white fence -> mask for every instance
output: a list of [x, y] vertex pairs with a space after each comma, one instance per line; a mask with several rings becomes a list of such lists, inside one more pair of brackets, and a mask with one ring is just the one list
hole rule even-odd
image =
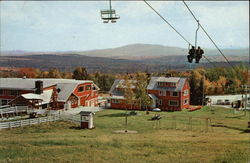
[[80, 123], [81, 119], [80, 121], [80, 117], [79, 113], [78, 115], [66, 113], [62, 113], [61, 115], [61, 119], [66, 121], [70, 121], [74, 123]]
[[0, 115], [3, 117], [4, 114], [12, 114], [16, 113], [14, 114], [19, 113], [28, 112], [28, 107], [26, 106], [13, 106], [15, 107], [11, 107], [1, 108], [0, 111]]
[[5, 122], [0, 123], [0, 130], [3, 129], [10, 128], [14, 128], [19, 127], [32, 125], [41, 123], [46, 122], [48, 122], [60, 120], [60, 115], [54, 115], [52, 116], [42, 117], [30, 119], [21, 120], [17, 121]]

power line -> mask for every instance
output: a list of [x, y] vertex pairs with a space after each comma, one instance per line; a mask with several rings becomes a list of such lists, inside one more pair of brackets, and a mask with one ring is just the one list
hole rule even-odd
[[158, 15], [164, 22], [165, 22], [178, 34], [189, 44], [192, 45], [185, 37], [172, 26], [164, 17], [153, 8], [150, 4], [146, 2], [146, 0], [143, 1]]
[[231, 63], [229, 61], [226, 57], [222, 52], [220, 49], [213, 40], [208, 34], [201, 24], [200, 24], [198, 19], [196, 18], [194, 14], [185, 2], [184, 0], [183, 1], [184, 5], [185, 5], [195, 20], [197, 22], [198, 22], [201, 28], [207, 36], [217, 49], [220, 53], [225, 59], [230, 66], [235, 70]]

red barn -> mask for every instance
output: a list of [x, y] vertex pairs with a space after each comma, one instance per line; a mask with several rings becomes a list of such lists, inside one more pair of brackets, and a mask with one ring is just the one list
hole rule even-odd
[[149, 95], [153, 100], [154, 102], [153, 107], [157, 107], [161, 109], [161, 110], [172, 111], [176, 111], [180, 110], [184, 108], [189, 108], [190, 98], [190, 87], [187, 78], [173, 77], [152, 77], [149, 84], [147, 88]]
[[12, 104], [13, 105], [26, 105], [34, 107], [38, 109], [46, 109], [46, 108], [58, 110], [59, 109], [68, 109], [75, 108], [79, 106], [97, 106], [98, 92], [98, 88], [92, 81], [86, 80], [62, 79], [45, 79], [23, 78], [0, 78], [0, 105]]

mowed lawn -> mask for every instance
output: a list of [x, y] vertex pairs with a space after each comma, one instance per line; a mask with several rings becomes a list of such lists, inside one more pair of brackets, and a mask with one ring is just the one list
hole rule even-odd
[[[0, 131], [0, 162], [33, 162], [37, 163], [64, 162], [100, 163], [174, 163], [217, 162], [229, 163], [238, 162], [246, 163], [250, 161], [249, 152], [250, 154], [249, 131], [247, 128], [248, 116], [242, 116], [245, 112], [240, 112], [236, 114], [231, 110], [223, 108], [216, 108], [214, 114], [211, 113], [210, 108], [206, 107], [201, 110], [190, 112], [184, 110], [180, 112], [160, 112], [162, 118], [157, 126], [156, 122], [147, 120], [156, 114], [150, 111], [150, 115], [146, 115], [145, 111], [137, 112], [138, 115], [128, 117], [128, 130], [137, 130], [138, 134], [117, 134], [112, 132], [124, 129], [124, 111], [120, 110], [106, 110], [97, 113], [94, 117], [94, 123], [96, 128], [91, 130], [82, 130], [78, 129], [78, 125], [68, 122], [60, 121], [41, 124], [30, 127], [26, 127]], [[206, 128], [206, 118], [210, 118], [209, 125], [211, 124], [215, 126]]]

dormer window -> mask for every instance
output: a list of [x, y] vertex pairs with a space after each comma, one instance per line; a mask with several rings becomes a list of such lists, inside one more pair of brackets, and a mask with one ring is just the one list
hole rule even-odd
[[165, 86], [165, 83], [163, 82], [158, 82], [158, 86]]
[[170, 83], [170, 86], [175, 87], [176, 87], [176, 83]]

